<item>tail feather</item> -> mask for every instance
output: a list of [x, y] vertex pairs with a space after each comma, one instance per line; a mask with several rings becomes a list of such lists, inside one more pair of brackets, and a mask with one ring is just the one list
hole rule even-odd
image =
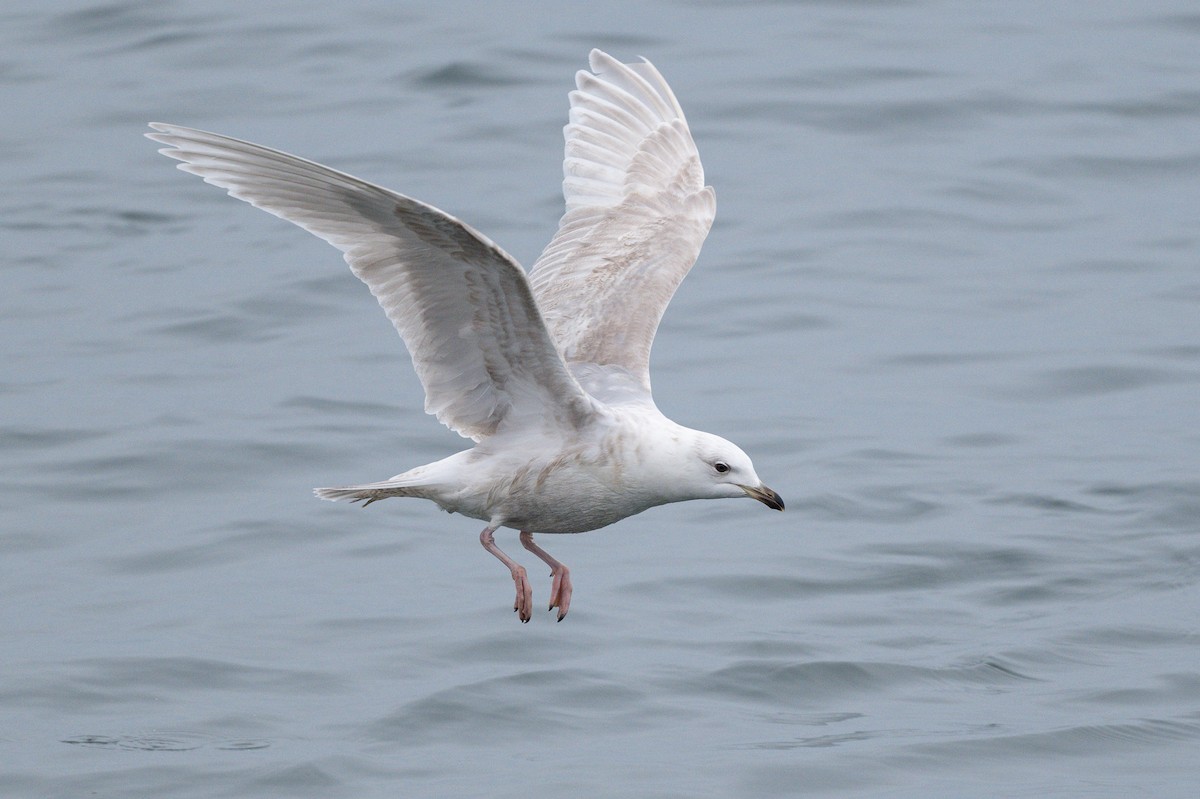
[[382, 481], [374, 483], [352, 486], [321, 488], [315, 488], [312, 493], [319, 498], [331, 501], [340, 501], [363, 502], [365, 507], [373, 502], [391, 497], [420, 495], [420, 488], [404, 482]]

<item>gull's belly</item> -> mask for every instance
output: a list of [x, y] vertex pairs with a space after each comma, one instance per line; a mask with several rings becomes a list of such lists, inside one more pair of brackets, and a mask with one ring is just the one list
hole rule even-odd
[[530, 464], [495, 484], [489, 492], [489, 518], [499, 520], [505, 526], [537, 533], [579, 533], [603, 527], [647, 509], [657, 502], [649, 502], [623, 480], [621, 472], [609, 459], [562, 456], [550, 461]]
[[550, 490], [511, 498], [497, 508], [505, 526], [535, 533], [580, 533], [600, 528], [647, 509], [650, 505], [633, 502], [627, 497], [618, 497], [605, 491], [579, 492], [564, 496]]

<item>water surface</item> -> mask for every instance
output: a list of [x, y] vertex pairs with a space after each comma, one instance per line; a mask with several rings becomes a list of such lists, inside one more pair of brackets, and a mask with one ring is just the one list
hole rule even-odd
[[[11, 797], [758, 796], [1192, 796], [1200, 731], [1200, 402], [1200, 241], [1200, 18], [1190, 4], [712, 3], [252, 4], [10, 2], [0, 14], [3, 90], [0, 333], [0, 792]], [[422, 411], [422, 392], [388, 321], [330, 247], [179, 173], [140, 136], [151, 119], [207, 128], [306, 155], [433, 203], [471, 222], [528, 265], [561, 214], [561, 132], [571, 80], [592, 46], [653, 60], [680, 95], [718, 197], [718, 219], [700, 260], [666, 315], [654, 350], [655, 398], [673, 419], [735, 439], [789, 504], [783, 515], [750, 503], [696, 503], [656, 509], [602, 531], [545, 543], [575, 570], [576, 594], [569, 619], [515, 623], [508, 574], [477, 545], [478, 524], [418, 502], [386, 502], [363, 509], [314, 501], [311, 486], [380, 479], [464, 446]]]

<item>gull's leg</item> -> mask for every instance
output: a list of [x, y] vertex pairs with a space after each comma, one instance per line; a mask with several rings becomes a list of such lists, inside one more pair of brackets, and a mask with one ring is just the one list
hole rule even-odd
[[526, 569], [511, 559], [495, 545], [493, 535], [495, 527], [488, 526], [480, 533], [480, 541], [483, 547], [497, 558], [509, 568], [516, 587], [516, 599], [514, 605], [514, 612], [518, 612], [521, 623], [527, 623], [531, 617], [532, 595], [531, 585], [527, 577]]
[[573, 590], [569, 570], [565, 565], [555, 559], [533, 542], [533, 533], [522, 531], [520, 535], [520, 540], [523, 546], [551, 567], [552, 583], [550, 601], [548, 610], [557, 606], [559, 610], [557, 620], [561, 621], [567, 614]]

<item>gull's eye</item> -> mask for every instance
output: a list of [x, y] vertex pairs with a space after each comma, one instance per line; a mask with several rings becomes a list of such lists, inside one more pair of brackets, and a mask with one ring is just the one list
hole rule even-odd
[[713, 464], [714, 469], [719, 473], [727, 473], [730, 469], [729, 465], [722, 461], [718, 461]]

